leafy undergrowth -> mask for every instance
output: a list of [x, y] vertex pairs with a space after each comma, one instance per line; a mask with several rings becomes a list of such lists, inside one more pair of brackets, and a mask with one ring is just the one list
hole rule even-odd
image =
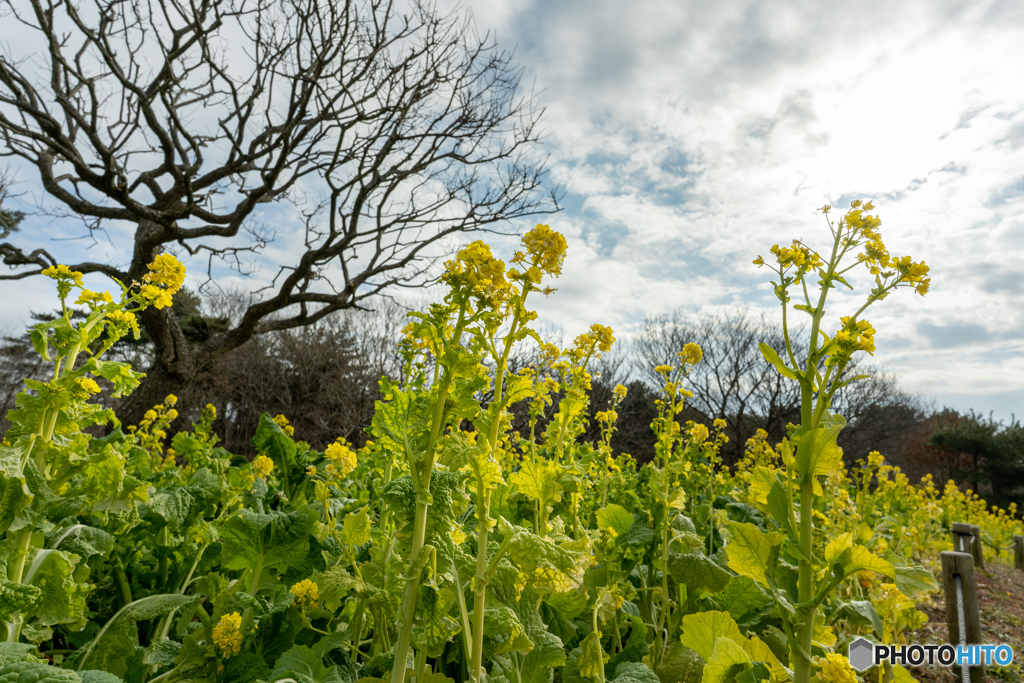
[[[976, 572], [981, 623], [985, 644], [1007, 644], [1014, 648], [1016, 661], [1010, 666], [1003, 668], [995, 667], [988, 669], [989, 679], [1016, 682], [1024, 681], [1024, 670], [1020, 660], [1024, 646], [1024, 571], [1016, 570], [1010, 565], [988, 561], [985, 571]], [[943, 591], [940, 590], [931, 595], [929, 600], [918, 605], [918, 609], [926, 613], [929, 619], [928, 623], [908, 636], [908, 642], [929, 643], [949, 643]], [[949, 669], [925, 666], [909, 668], [915, 679], [937, 683], [959, 683], [959, 679]], [[938, 578], [940, 568], [936, 566], [932, 568]]]

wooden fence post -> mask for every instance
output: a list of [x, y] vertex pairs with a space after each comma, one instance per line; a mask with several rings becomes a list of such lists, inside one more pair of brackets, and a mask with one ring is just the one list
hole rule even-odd
[[[941, 553], [942, 576], [949, 638], [950, 644], [956, 647], [961, 644], [960, 608], [962, 605], [962, 615], [965, 626], [966, 644], [982, 644], [982, 637], [973, 557], [968, 553], [946, 551]], [[969, 670], [971, 683], [982, 683], [985, 679], [985, 671], [983, 666], [971, 666]], [[958, 576], [962, 604], [958, 604]], [[954, 666], [955, 673], [960, 677], [960, 667]]]
[[975, 567], [981, 569], [983, 572], [986, 568], [985, 566], [983, 545], [980, 528], [978, 525], [971, 525], [971, 528], [973, 536], [972, 553]]
[[953, 523], [951, 526], [954, 552], [963, 552], [971, 554], [974, 560], [975, 566], [983, 570], [985, 569], [980, 530], [979, 526], [962, 523]]
[[1015, 568], [1019, 570], [1024, 570], [1024, 536], [1018, 535], [1013, 536], [1014, 548]]

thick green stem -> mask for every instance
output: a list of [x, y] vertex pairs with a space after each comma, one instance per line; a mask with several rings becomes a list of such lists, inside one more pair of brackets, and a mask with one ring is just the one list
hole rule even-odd
[[[248, 592], [254, 598], [259, 588], [260, 581], [263, 571], [263, 555], [261, 551], [255, 568]], [[244, 610], [242, 619], [241, 632], [243, 634], [247, 633], [249, 628], [252, 616], [253, 608], [250, 606]]]
[[128, 580], [123, 566], [119, 557], [114, 564], [114, 575], [119, 591], [123, 606], [130, 604], [133, 600]]
[[425, 544], [427, 516], [429, 506], [424, 502], [417, 499], [412, 546], [409, 561], [412, 573], [407, 578], [403, 599], [401, 628], [395, 650], [395, 656], [390, 683], [404, 683], [406, 672], [408, 651], [410, 646], [416, 610], [418, 591], [422, 574], [422, 568], [418, 561]]
[[[800, 603], [810, 603], [814, 597], [813, 548], [813, 476], [811, 472], [805, 472], [800, 483], [800, 509], [799, 532], [800, 549], [803, 556], [798, 565], [798, 599]], [[811, 664], [803, 653], [809, 653], [812, 648], [815, 608], [811, 605], [798, 613], [800, 620], [796, 634], [797, 647], [791, 647], [791, 663], [793, 667], [795, 683], [809, 683], [811, 674]], [[805, 431], [798, 448], [814, 452], [814, 432], [811, 427], [813, 416], [812, 390], [808, 382], [803, 382], [801, 388], [801, 413]]]
[[471, 657], [470, 679], [477, 683], [481, 683], [483, 676], [482, 649], [484, 630], [484, 619], [486, 599], [487, 573], [487, 542], [489, 531], [489, 502], [490, 492], [479, 491], [478, 499], [482, 501], [479, 513], [477, 562], [474, 583], [474, 604], [472, 633], [473, 643], [470, 653]]

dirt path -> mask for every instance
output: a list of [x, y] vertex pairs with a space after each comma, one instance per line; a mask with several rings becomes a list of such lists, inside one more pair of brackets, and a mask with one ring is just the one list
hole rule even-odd
[[[979, 605], [983, 635], [986, 644], [1007, 644], [1014, 648], [1015, 656], [1013, 664], [1005, 669], [988, 669], [988, 680], [1021, 683], [1024, 679], [1024, 571], [1016, 570], [1010, 565], [988, 561], [986, 572], [977, 571]], [[948, 643], [944, 597], [941, 589], [928, 600], [917, 607], [928, 615], [929, 622], [910, 637], [907, 641], [928, 644]], [[916, 679], [933, 683], [960, 683], [948, 668], [926, 667], [912, 667], [911, 671]]]

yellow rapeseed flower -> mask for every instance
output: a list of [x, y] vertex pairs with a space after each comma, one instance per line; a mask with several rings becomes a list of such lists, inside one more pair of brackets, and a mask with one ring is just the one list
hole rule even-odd
[[818, 671], [817, 678], [832, 683], [857, 683], [856, 675], [851, 667], [847, 658], [839, 654], [833, 653], [828, 653], [823, 657], [819, 657], [815, 659], [815, 663], [818, 667]]
[[243, 635], [240, 630], [242, 618], [239, 612], [232, 613], [223, 615], [213, 630], [213, 639], [215, 644], [225, 657], [229, 657], [240, 652], [243, 639]]
[[289, 590], [295, 597], [295, 604], [302, 606], [314, 606], [318, 600], [318, 585], [309, 579], [304, 580], [292, 586]]
[[273, 469], [273, 461], [268, 457], [263, 455], [259, 455], [252, 462], [252, 470], [257, 477], [264, 479], [270, 474]]

